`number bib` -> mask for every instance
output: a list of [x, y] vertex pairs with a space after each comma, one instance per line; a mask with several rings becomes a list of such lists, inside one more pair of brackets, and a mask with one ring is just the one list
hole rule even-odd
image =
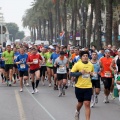
[[64, 72], [65, 71], [65, 67], [64, 66], [60, 66], [59, 69], [60, 72]]
[[96, 73], [94, 73], [93, 76], [97, 78], [98, 78], [98, 74]]
[[33, 59], [33, 63], [36, 64], [38, 64], [38, 60], [37, 59]]
[[23, 69], [25, 69], [25, 64], [20, 64], [20, 68]]
[[90, 74], [85, 74], [81, 76], [83, 77], [81, 78], [90, 78]]
[[111, 77], [111, 73], [108, 71], [106, 72], [105, 73], [105, 77]]

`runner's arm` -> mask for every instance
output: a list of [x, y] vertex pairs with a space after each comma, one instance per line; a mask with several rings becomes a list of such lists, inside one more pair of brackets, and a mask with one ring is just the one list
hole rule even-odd
[[110, 68], [116, 75], [117, 71], [118, 70], [114, 69], [115, 62], [114, 58], [111, 63]]

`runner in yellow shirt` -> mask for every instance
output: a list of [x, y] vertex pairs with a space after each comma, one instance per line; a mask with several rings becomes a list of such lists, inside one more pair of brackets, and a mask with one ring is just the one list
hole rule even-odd
[[77, 100], [78, 100], [77, 107], [75, 115], [75, 120], [79, 120], [79, 116], [80, 110], [82, 107], [84, 103], [85, 108], [86, 118], [86, 120], [90, 120], [90, 103], [92, 94], [92, 90], [91, 75], [93, 75], [94, 67], [92, 63], [90, 62], [89, 61], [89, 57], [88, 59], [89, 53], [86, 51], [82, 51], [80, 55], [81, 59], [82, 60], [80, 60], [76, 63], [75, 64], [72, 69], [71, 72], [71, 76], [76, 77], [77, 77], [76, 83], [75, 86], [75, 92]]

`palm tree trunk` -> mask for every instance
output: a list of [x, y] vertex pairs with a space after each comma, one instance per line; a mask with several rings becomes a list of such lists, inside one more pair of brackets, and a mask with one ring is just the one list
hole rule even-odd
[[64, 6], [63, 4], [64, 8], [64, 30], [65, 34], [63, 42], [64, 45], [67, 45], [68, 40], [67, 39], [67, 3], [66, 5], [67, 1], [68, 0], [64, 0]]
[[117, 47], [119, 47], [120, 43], [120, 41], [118, 41], [118, 22], [116, 21], [115, 20], [113, 28], [114, 32], [114, 45]]
[[43, 39], [40, 37], [42, 36], [41, 31], [41, 20], [39, 18], [39, 39]]
[[91, 1], [91, 11], [90, 15], [89, 20], [87, 31], [87, 47], [90, 48], [91, 38], [92, 32], [92, 28], [91, 30], [92, 26], [93, 16], [94, 2], [96, 1], [92, 0]]
[[43, 28], [44, 32], [43, 37], [44, 35], [43, 39], [46, 40], [46, 20], [44, 18], [43, 23]]
[[50, 27], [50, 33], [51, 37], [49, 38], [51, 39], [50, 42], [51, 44], [53, 41], [53, 21], [52, 12], [47, 13], [49, 14]]
[[107, 11], [106, 16], [106, 43], [107, 45], [110, 44], [112, 45], [112, 21], [113, 13], [112, 6], [113, 0], [106, 0], [106, 13]]
[[96, 43], [97, 46], [97, 48], [99, 51], [102, 47], [101, 36], [101, 1], [99, 0], [95, 0], [95, 11], [96, 25], [96, 34], [97, 42], [96, 40], [97, 45]]
[[74, 9], [72, 7], [72, 15], [71, 28], [71, 33], [73, 37], [72, 38], [73, 44], [75, 44], [74, 41], [75, 41], [74, 38], [74, 23], [75, 19], [74, 14], [75, 16], [74, 11]]
[[35, 42], [36, 38], [36, 28], [34, 26], [33, 30], [34, 38], [33, 42]]
[[59, 28], [58, 32], [60, 35], [61, 29], [61, 22], [60, 9], [60, 0], [56, 0], [58, 1], [57, 5], [58, 7], [57, 11], [58, 9], [58, 28]]

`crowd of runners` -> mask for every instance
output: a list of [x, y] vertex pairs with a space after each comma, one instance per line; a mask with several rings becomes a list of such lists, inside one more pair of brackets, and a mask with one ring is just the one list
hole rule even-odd
[[39, 45], [33, 44], [19, 43], [11, 45], [9, 41], [4, 49], [0, 44], [0, 71], [2, 80], [1, 80], [3, 84], [8, 84], [6, 85], [11, 86], [17, 82], [21, 83], [20, 84], [20, 92], [23, 92], [23, 85], [29, 86], [30, 82], [32, 86], [32, 94], [39, 92], [39, 82], [41, 81], [43, 86], [45, 86], [45, 80], [47, 80], [49, 87], [53, 87], [54, 90], [58, 90], [58, 97], [64, 96], [66, 94], [65, 90], [70, 86], [75, 87], [75, 94], [78, 101], [76, 108], [75, 116], [75, 120], [79, 120], [80, 110], [84, 104], [85, 108], [85, 112], [86, 120], [90, 120], [90, 107], [94, 107], [98, 102], [98, 96], [100, 92], [101, 88], [101, 82], [104, 86], [104, 98], [103, 103], [109, 103], [109, 98], [115, 99], [113, 92], [115, 82], [119, 93], [119, 102], [120, 100], [120, 49], [118, 49], [114, 46], [109, 45], [98, 51], [95, 46], [92, 46], [90, 50], [87, 46], [83, 48], [80, 46], [73, 46], [70, 44], [66, 46], [57, 44], [52, 44], [54, 45], [47, 46], [43, 44]]

